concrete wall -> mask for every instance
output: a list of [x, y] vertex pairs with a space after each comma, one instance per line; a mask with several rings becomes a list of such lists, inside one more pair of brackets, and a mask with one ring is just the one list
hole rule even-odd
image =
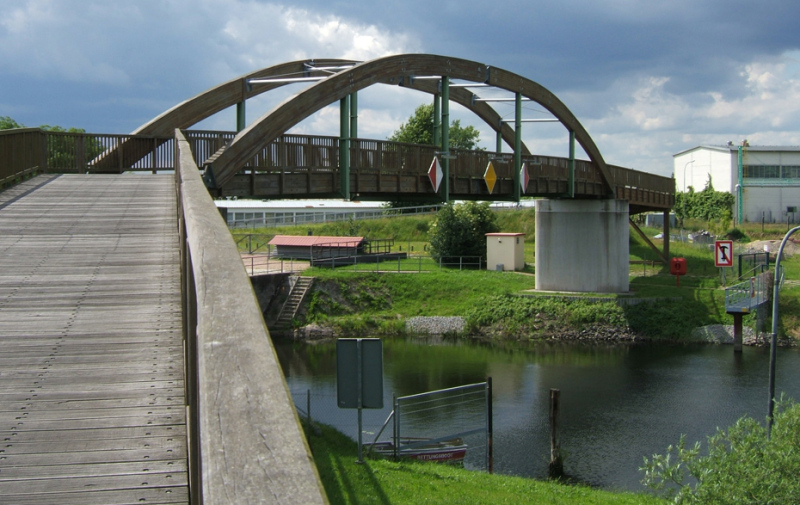
[[487, 239], [487, 270], [496, 270], [497, 265], [503, 265], [503, 270], [507, 271], [520, 270], [524, 269], [524, 234], [520, 233], [490, 233], [486, 235]]
[[747, 222], [761, 222], [762, 214], [766, 223], [786, 223], [788, 218], [791, 223], [797, 223], [800, 219], [800, 213], [788, 214], [787, 207], [797, 207], [800, 211], [800, 186], [788, 186], [782, 187], [771, 186], [757, 187], [745, 185], [743, 189], [743, 219]]
[[536, 277], [535, 286], [537, 290], [585, 292], [627, 292], [629, 288], [629, 239], [628, 202], [615, 200], [537, 200], [536, 205], [536, 221], [535, 256]]

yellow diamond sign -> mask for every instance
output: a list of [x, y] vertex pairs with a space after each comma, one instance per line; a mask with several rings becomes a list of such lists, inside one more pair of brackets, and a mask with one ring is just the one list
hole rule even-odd
[[493, 192], [493, 189], [497, 180], [497, 176], [495, 170], [491, 161], [490, 161], [487, 166], [486, 170], [483, 177], [487, 185], [488, 190], [490, 194]]

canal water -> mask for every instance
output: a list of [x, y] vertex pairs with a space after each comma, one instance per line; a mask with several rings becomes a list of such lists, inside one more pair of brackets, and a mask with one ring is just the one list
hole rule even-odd
[[[577, 481], [605, 489], [643, 491], [640, 468], [644, 457], [663, 452], [685, 433], [689, 442], [704, 441], [719, 428], [727, 428], [745, 414], [763, 421], [766, 416], [768, 400], [769, 349], [747, 347], [737, 356], [730, 346], [702, 346], [541, 344], [520, 351], [463, 343], [436, 344], [402, 340], [384, 340], [384, 409], [364, 411], [364, 442], [370, 441], [391, 410], [392, 394], [402, 396], [485, 381], [489, 377], [493, 377], [494, 472], [546, 479], [549, 455], [549, 389], [561, 390], [561, 416], [560, 437], [566, 473]], [[295, 402], [304, 410], [310, 398], [312, 417], [357, 438], [356, 411], [337, 408], [335, 345], [280, 344], [275, 345]], [[800, 352], [795, 349], [778, 349], [776, 392], [800, 400]], [[432, 423], [448, 423], [439, 414]]]

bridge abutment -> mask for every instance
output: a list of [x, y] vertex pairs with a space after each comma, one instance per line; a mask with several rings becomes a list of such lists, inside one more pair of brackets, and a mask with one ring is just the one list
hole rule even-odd
[[628, 221], [629, 213], [628, 202], [623, 200], [537, 200], [536, 205], [535, 259], [536, 277], [535, 286], [537, 290], [554, 291], [597, 292], [619, 293], [629, 291], [629, 234]]

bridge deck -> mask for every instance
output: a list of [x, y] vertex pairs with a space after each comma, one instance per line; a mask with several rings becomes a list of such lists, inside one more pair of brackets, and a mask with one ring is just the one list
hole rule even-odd
[[140, 176], [66, 175], [38, 177], [15, 189], [0, 194], [0, 443], [0, 503], [29, 504], [188, 503], [183, 353], [181, 331], [180, 269], [175, 190], [172, 176]]

